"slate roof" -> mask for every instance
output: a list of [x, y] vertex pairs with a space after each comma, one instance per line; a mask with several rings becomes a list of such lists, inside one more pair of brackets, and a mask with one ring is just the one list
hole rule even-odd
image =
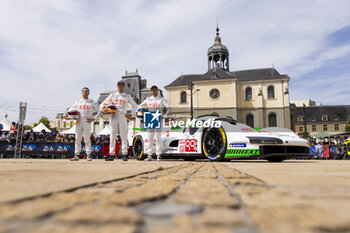
[[[337, 122], [338, 121], [347, 121], [349, 120], [350, 112], [350, 105], [332, 105], [328, 106], [321, 106], [305, 107], [306, 115], [306, 121], [308, 122], [312, 122], [314, 118], [316, 120], [313, 122], [325, 122], [327, 121], [322, 121], [322, 117], [323, 115], [327, 115], [328, 117], [328, 121], [332, 121], [333, 122], [335, 118], [338, 118]], [[297, 107], [295, 110], [295, 114], [294, 121], [298, 123], [298, 116], [304, 116], [303, 107]]]
[[178, 77], [178, 78], [165, 87], [177, 86], [188, 85], [194, 81], [210, 80], [217, 79], [225, 79], [236, 78], [241, 82], [245, 81], [249, 81], [270, 80], [275, 79], [290, 78], [286, 75], [281, 75], [276, 69], [272, 68], [253, 69], [230, 72], [224, 69], [216, 68], [217, 69], [212, 69], [207, 72], [203, 74], [198, 74], [182, 75]]

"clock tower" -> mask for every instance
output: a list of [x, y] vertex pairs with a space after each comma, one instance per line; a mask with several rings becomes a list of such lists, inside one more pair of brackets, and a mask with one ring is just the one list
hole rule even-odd
[[229, 53], [227, 47], [221, 43], [221, 38], [219, 35], [219, 28], [217, 25], [216, 32], [216, 36], [214, 40], [214, 45], [209, 48], [208, 51], [208, 70], [214, 69], [215, 68], [220, 68], [229, 71]]

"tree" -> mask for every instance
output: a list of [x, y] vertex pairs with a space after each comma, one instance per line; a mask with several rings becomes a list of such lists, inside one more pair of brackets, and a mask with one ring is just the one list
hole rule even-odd
[[350, 131], [350, 119], [347, 123], [345, 130], [346, 131]]
[[301, 137], [308, 138], [311, 136], [309, 132], [301, 132], [297, 134]]
[[39, 122], [34, 124], [34, 128], [35, 127], [41, 123], [43, 123], [46, 127], [50, 129], [50, 122], [48, 118], [44, 116], [42, 116], [39, 121]]
[[24, 129], [27, 130], [32, 130], [32, 127], [29, 125], [24, 125]]

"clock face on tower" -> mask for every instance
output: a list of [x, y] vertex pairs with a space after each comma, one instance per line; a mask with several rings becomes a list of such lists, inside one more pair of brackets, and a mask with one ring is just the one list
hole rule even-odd
[[220, 96], [220, 91], [218, 89], [214, 88], [215, 89], [211, 89], [209, 93], [209, 96], [213, 99], [215, 100], [219, 98]]

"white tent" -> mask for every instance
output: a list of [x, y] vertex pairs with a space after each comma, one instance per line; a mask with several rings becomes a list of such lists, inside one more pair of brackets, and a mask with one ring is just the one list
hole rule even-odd
[[3, 131], [9, 131], [11, 126], [11, 122], [9, 121], [5, 118], [5, 119], [0, 122], [0, 124], [4, 125], [3, 126]]
[[105, 128], [96, 134], [99, 135], [106, 135], [110, 134], [110, 128], [108, 124], [106, 127], [105, 125]]
[[63, 132], [61, 133], [64, 134], [75, 134], [76, 125], [74, 125], [74, 126], [70, 128], [70, 129]]
[[41, 123], [32, 129], [34, 130], [32, 131], [37, 132], [42, 132], [40, 131], [45, 130], [47, 132], [51, 132], [51, 130], [46, 127], [43, 123]]

